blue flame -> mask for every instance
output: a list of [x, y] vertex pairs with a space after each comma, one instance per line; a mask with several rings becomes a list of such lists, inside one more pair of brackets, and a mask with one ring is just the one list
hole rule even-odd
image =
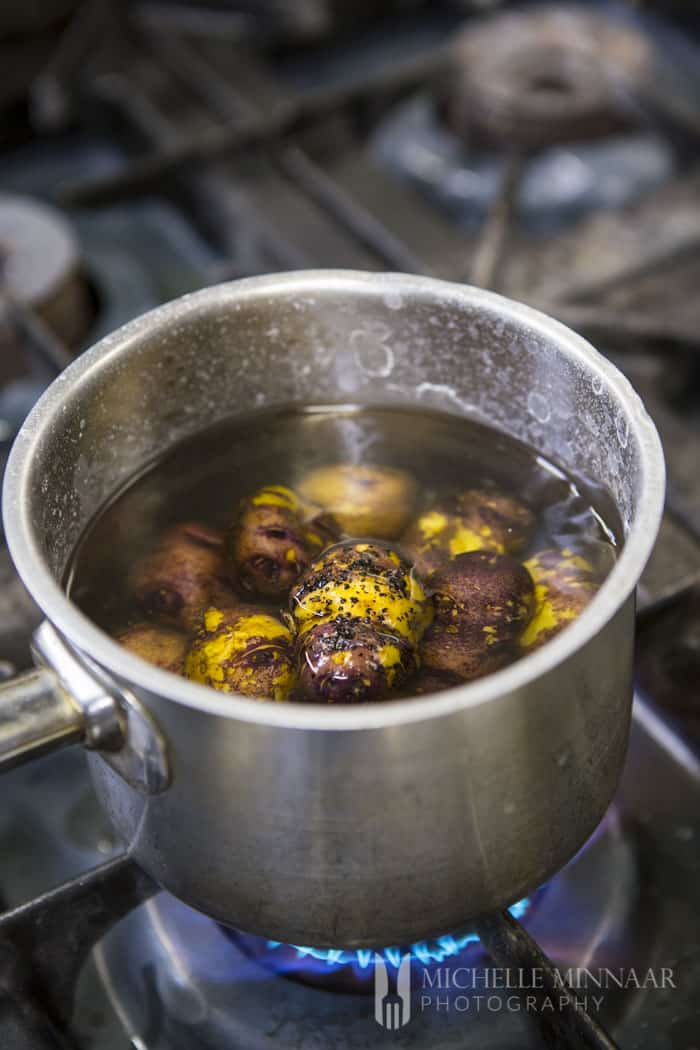
[[[375, 951], [371, 949], [360, 949], [353, 951], [334, 949], [320, 949], [297, 945], [286, 945], [281, 941], [267, 940], [266, 947], [270, 950], [282, 948], [295, 950], [297, 961], [314, 960], [326, 964], [325, 970], [335, 970], [345, 966], [350, 966], [360, 974], [366, 971], [375, 964]], [[418, 942], [410, 946], [410, 955], [424, 965], [439, 963], [458, 955], [470, 944], [479, 943], [479, 938], [474, 932], [458, 935], [444, 935], [434, 940]], [[389, 947], [377, 952], [391, 968], [397, 969], [406, 950], [396, 947]], [[509, 911], [517, 919], [523, 917], [530, 908], [530, 898], [524, 898], [510, 907]]]

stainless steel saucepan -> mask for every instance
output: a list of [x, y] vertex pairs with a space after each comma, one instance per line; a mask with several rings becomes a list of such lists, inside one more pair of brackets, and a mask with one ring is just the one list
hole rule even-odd
[[[538, 312], [477, 289], [413, 276], [320, 271], [253, 278], [188, 295], [127, 325], [83, 355], [56, 380], [29, 416], [13, 448], [5, 478], [4, 521], [11, 554], [25, 584], [47, 617], [35, 638], [38, 669], [0, 689], [0, 762], [4, 767], [70, 741], [85, 743], [99, 799], [139, 864], [174, 895], [223, 922], [281, 941], [342, 948], [408, 943], [457, 929], [475, 914], [502, 907], [529, 892], [565, 863], [592, 832], [612, 797], [625, 754], [631, 705], [634, 589], [655, 540], [663, 505], [664, 465], [657, 432], [627, 381], [580, 337]], [[626, 542], [614, 570], [581, 617], [542, 649], [492, 676], [435, 696], [348, 707], [269, 703], [219, 694], [151, 666], [125, 650], [88, 620], [66, 596], [59, 582], [83, 527], [119, 485], [172, 443], [234, 412], [298, 402], [429, 406], [491, 424], [610, 490], [624, 524]]]

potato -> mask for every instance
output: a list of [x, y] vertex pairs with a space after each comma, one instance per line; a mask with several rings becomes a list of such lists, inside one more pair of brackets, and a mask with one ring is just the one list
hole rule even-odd
[[154, 550], [135, 564], [129, 575], [128, 586], [143, 612], [164, 624], [189, 632], [198, 621], [205, 607], [229, 594], [230, 588], [223, 556], [222, 536], [218, 532], [198, 523], [191, 522], [174, 526], [164, 533]]
[[277, 617], [249, 606], [226, 608], [208, 608], [203, 615], [203, 621], [188, 651], [185, 662], [185, 675], [192, 680], [226, 693], [235, 692], [260, 699], [286, 700], [295, 685], [293, 634], [289, 627]]
[[187, 640], [184, 633], [169, 628], [147, 623], [140, 623], [127, 628], [116, 636], [117, 641], [136, 655], [160, 668], [182, 675], [184, 671], [184, 663], [187, 646]]
[[531, 577], [525, 568], [509, 556], [492, 552], [478, 551], [458, 555], [432, 580], [434, 621], [423, 639], [420, 649], [421, 662], [426, 668], [458, 676], [465, 681], [480, 677], [502, 667], [517, 655], [516, 642], [532, 614], [534, 603], [534, 585]]
[[397, 553], [388, 547], [368, 542], [345, 542], [329, 549], [310, 569], [291, 594], [291, 607], [298, 631], [297, 651], [300, 680], [305, 697], [318, 700], [350, 702], [381, 699], [401, 686], [417, 667], [416, 648], [433, 612], [420, 583]]
[[521, 647], [528, 652], [538, 648], [561, 631], [569, 623], [577, 618], [593, 597], [597, 589], [594, 571], [589, 562], [568, 548], [543, 550], [523, 563], [535, 582], [535, 612], [520, 640]]
[[417, 487], [415, 480], [404, 471], [389, 467], [347, 464], [337, 464], [318, 468], [305, 475], [298, 488], [303, 498], [327, 511], [346, 535], [356, 537], [396, 538], [404, 529], [410, 517], [416, 497]]
[[382, 699], [403, 683], [416, 669], [415, 653], [406, 640], [392, 635], [384, 635], [373, 627], [360, 621], [338, 617], [328, 622], [312, 626], [303, 637], [302, 657], [299, 663], [299, 680], [302, 697], [319, 701], [347, 703]]
[[378, 544], [346, 541], [327, 550], [291, 593], [291, 609], [300, 634], [319, 622], [328, 622], [338, 617], [365, 622], [403, 638], [412, 646], [416, 646], [430, 619], [430, 606], [420, 582], [396, 551]]
[[305, 520], [306, 508], [296, 494], [286, 486], [266, 486], [243, 502], [236, 518], [227, 533], [226, 542], [227, 557], [240, 589], [264, 597], [279, 598], [288, 594], [289, 590], [307, 568], [313, 558], [338, 536], [326, 519]]
[[401, 545], [413, 561], [418, 572], [426, 579], [447, 565], [452, 559], [461, 554], [480, 550], [511, 554], [522, 550], [529, 540], [534, 527], [534, 516], [530, 509], [518, 499], [494, 489], [467, 489], [451, 499], [442, 501], [418, 517], [411, 525], [402, 538]]

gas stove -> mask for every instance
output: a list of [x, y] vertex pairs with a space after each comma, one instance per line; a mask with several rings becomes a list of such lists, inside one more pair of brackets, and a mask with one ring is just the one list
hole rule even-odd
[[[366, 1047], [575, 1047], [700, 1048], [700, 719], [700, 482], [696, 465], [700, 403], [698, 273], [700, 269], [700, 34], [691, 5], [624, 5], [506, 5], [474, 2], [346, 4], [325, 0], [272, 3], [146, 2], [117, 6], [89, 1], [45, 4], [45, 16], [0, 18], [0, 53], [8, 58], [0, 168], [0, 439], [3, 456], [37, 395], [74, 356], [105, 333], [162, 301], [221, 280], [278, 270], [325, 266], [410, 271], [480, 284], [542, 308], [583, 332], [628, 375], [647, 403], [664, 440], [669, 476], [668, 506], [660, 540], [639, 592], [637, 690], [628, 760], [616, 800], [589, 843], [567, 867], [505, 916], [488, 917], [432, 941], [354, 953], [285, 945], [226, 929], [156, 888], [122, 851], [96, 804], [83, 755], [67, 750], [4, 776], [0, 826], [0, 1038], [2, 1049], [144, 1050]], [[0, 548], [0, 677], [30, 666], [30, 636], [41, 617]]]

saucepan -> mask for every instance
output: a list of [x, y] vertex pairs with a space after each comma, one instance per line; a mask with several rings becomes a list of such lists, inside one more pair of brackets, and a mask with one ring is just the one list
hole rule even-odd
[[[658, 530], [664, 495], [664, 463], [659, 438], [641, 402], [624, 377], [583, 339], [547, 316], [482, 290], [416, 276], [314, 271], [252, 278], [203, 290], [157, 309], [120, 329], [77, 359], [49, 388], [26, 420], [13, 448], [5, 476], [3, 512], [7, 541], [19, 574], [46, 617], [34, 640], [37, 669], [0, 689], [0, 764], [3, 768], [69, 742], [85, 745], [98, 797], [133, 857], [158, 883], [193, 907], [229, 925], [285, 942], [341, 948], [399, 945], [460, 929], [473, 916], [506, 906], [529, 892], [567, 862], [596, 827], [614, 792], [625, 756], [631, 710], [634, 591]], [[607, 488], [617, 508], [625, 537], [620, 557], [598, 594], [576, 622], [532, 655], [482, 680], [435, 695], [364, 705], [275, 704], [217, 693], [143, 662], [108, 637], [68, 599], [61, 581], [83, 528], [122, 483], [174, 442], [231, 414], [294, 403], [427, 406], [489, 424], [531, 445], [572, 473]]]

